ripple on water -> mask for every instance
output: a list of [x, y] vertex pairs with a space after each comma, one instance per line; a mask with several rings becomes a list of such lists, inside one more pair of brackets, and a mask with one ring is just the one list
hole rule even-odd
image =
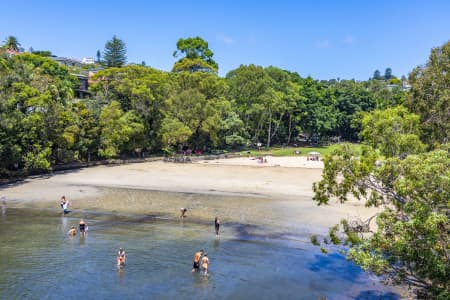
[[[78, 223], [79, 215], [63, 217], [51, 211], [41, 211], [12, 208], [1, 222], [0, 233], [0, 299], [76, 299], [80, 298], [111, 299], [127, 298], [138, 299], [156, 298], [161, 299], [254, 299], [316, 299], [323, 296], [333, 299], [350, 299], [362, 295], [371, 295], [370, 291], [392, 292], [375, 278], [368, 276], [357, 267], [338, 254], [323, 255], [305, 242], [308, 238], [302, 233], [296, 234], [248, 224], [233, 223], [222, 226], [223, 232], [218, 238], [213, 234], [211, 224], [192, 220], [181, 221], [177, 219], [164, 220], [149, 216], [117, 216], [105, 214], [89, 214], [83, 217], [90, 227], [87, 236], [70, 238], [66, 233], [71, 225]], [[206, 277], [191, 273], [193, 253], [202, 247], [210, 258], [210, 276]], [[127, 265], [119, 271], [115, 265], [115, 255], [119, 246], [127, 250]]]

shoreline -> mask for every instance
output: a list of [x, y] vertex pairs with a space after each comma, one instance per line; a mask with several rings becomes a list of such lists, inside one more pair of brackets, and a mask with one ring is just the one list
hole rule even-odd
[[[55, 173], [48, 176], [41, 176], [5, 186], [0, 189], [0, 195], [6, 195], [9, 206], [58, 208], [60, 196], [64, 195], [74, 204], [74, 208], [111, 211], [119, 213], [144, 213], [178, 216], [180, 207], [192, 207], [188, 213], [194, 218], [207, 219], [218, 214], [230, 222], [265, 223], [274, 226], [281, 224], [294, 228], [321, 229], [316, 233], [321, 233], [337, 223], [343, 218], [357, 216], [364, 220], [373, 214], [375, 210], [365, 208], [363, 202], [354, 201], [349, 203], [319, 207], [313, 200], [312, 183], [321, 179], [322, 169], [318, 167], [317, 161], [307, 161], [305, 157], [269, 157], [266, 165], [245, 157], [184, 164], [170, 163], [160, 161], [110, 166], [101, 166]], [[309, 169], [297, 166], [309, 163]]]

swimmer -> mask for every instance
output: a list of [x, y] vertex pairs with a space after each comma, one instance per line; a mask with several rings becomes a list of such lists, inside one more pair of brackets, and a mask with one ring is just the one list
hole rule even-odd
[[180, 218], [184, 218], [185, 216], [186, 211], [187, 213], [187, 208], [180, 208]]
[[85, 235], [86, 231], [88, 230], [88, 226], [87, 225], [82, 218], [79, 223], [79, 231], [81, 235]]
[[68, 233], [70, 236], [75, 236], [76, 235], [76, 231], [75, 226], [71, 226], [71, 228]]
[[200, 250], [194, 254], [193, 263], [193, 268], [191, 272], [199, 272], [200, 268], [200, 260], [203, 253], [203, 249]]
[[219, 235], [220, 221], [218, 217], [216, 215], [214, 223], [215, 227], [215, 231], [216, 235]]
[[201, 261], [202, 265], [201, 264], [203, 271], [204, 275], [207, 275], [208, 271], [209, 260], [206, 253], [205, 253]]
[[117, 260], [117, 264], [118, 266], [122, 266], [125, 265], [126, 256], [125, 252], [123, 248], [120, 248], [118, 252]]

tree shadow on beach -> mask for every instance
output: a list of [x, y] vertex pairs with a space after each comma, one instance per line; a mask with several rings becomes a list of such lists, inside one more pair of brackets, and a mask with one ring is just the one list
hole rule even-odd
[[46, 173], [34, 174], [22, 177], [13, 178], [9, 179], [3, 179], [0, 183], [0, 187], [4, 188], [8, 188], [20, 186], [27, 183], [30, 180], [46, 180], [51, 178], [57, 175], [67, 175], [80, 172], [81, 168], [77, 169], [73, 169], [57, 171]]

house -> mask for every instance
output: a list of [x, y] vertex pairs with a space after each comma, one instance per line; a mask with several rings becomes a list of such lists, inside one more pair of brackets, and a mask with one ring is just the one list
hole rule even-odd
[[88, 90], [89, 86], [89, 82], [88, 78], [90, 78], [86, 75], [80, 74], [72, 74], [72, 75], [77, 77], [79, 81], [79, 85], [78, 88], [75, 89], [75, 96], [78, 98], [85, 98], [90, 96], [91, 94]]
[[69, 67], [82, 67], [82, 62], [76, 59], [72, 58], [59, 57], [55, 56], [51, 56], [50, 58], [62, 65]]
[[95, 62], [94, 58], [88, 57], [87, 58], [83, 58], [81, 62], [84, 64], [91, 65], [91, 64], [95, 64]]

